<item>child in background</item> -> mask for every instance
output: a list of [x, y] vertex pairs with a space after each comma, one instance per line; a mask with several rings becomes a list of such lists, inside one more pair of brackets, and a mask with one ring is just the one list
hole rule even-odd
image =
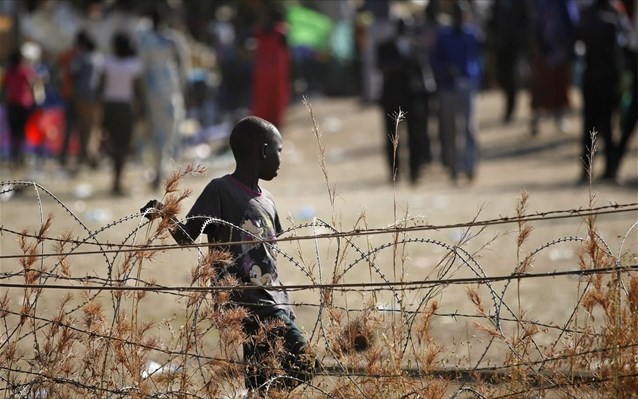
[[130, 149], [130, 146], [136, 114], [139, 114], [141, 95], [141, 81], [142, 65], [140, 60], [136, 55], [130, 39], [127, 34], [119, 32], [112, 37], [113, 56], [105, 59], [99, 90], [103, 103], [103, 126], [108, 145], [108, 152], [113, 161], [113, 183], [111, 192], [113, 196], [123, 196], [124, 192], [121, 181], [125, 162]]

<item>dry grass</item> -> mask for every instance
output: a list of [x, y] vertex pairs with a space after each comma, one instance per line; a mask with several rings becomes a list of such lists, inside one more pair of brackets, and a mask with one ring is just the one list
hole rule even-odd
[[[260, 365], [271, 377], [272, 385], [267, 394], [271, 398], [316, 397], [345, 398], [517, 398], [540, 397], [581, 398], [633, 398], [638, 390], [638, 275], [630, 260], [635, 258], [635, 242], [630, 242], [631, 251], [614, 253], [597, 232], [595, 213], [584, 218], [587, 230], [583, 237], [550, 237], [542, 247], [530, 247], [535, 228], [527, 218], [531, 196], [524, 191], [518, 199], [513, 217], [501, 220], [516, 222], [515, 253], [509, 278], [500, 285], [487, 279], [480, 262], [481, 252], [495, 241], [487, 224], [479, 223], [478, 214], [451, 243], [422, 236], [430, 226], [406, 211], [400, 216], [395, 203], [393, 224], [378, 234], [386, 242], [373, 241], [364, 211], [346, 235], [335, 213], [330, 224], [317, 219], [289, 229], [283, 237], [291, 251], [281, 250], [280, 256], [307, 275], [306, 293], [319, 301], [304, 300], [293, 305], [311, 307], [316, 317], [308, 338], [325, 367], [313, 381], [290, 392], [278, 388], [282, 342], [272, 343], [271, 356]], [[204, 171], [189, 165], [166, 180], [163, 217], [148, 223], [138, 214], [116, 222], [111, 226], [134, 222], [129, 235], [114, 247], [98, 241], [95, 233], [82, 240], [66, 232], [53, 234], [55, 218], [43, 218], [38, 232], [21, 231], [18, 238], [22, 255], [1, 281], [25, 285], [0, 295], [0, 395], [6, 398], [57, 397], [210, 398], [241, 391], [245, 366], [241, 361], [243, 307], [227, 307], [230, 289], [208, 290], [218, 266], [230, 263], [227, 253], [201, 250], [191, 273], [190, 286], [201, 290], [172, 290], [157, 284], [145, 268], [171, 249], [168, 231], [189, 192], [178, 185], [185, 176]], [[523, 279], [533, 272], [538, 255], [549, 248], [578, 242], [579, 270], [609, 269], [605, 272], [578, 276], [575, 305], [565, 321], [542, 323], [529, 316]], [[440, 255], [425, 279], [413, 281], [410, 275], [414, 247], [436, 247]], [[467, 319], [467, 342], [437, 339], [438, 319]], [[180, 313], [155, 322], [145, 314], [150, 295], [179, 303]], [[455, 286], [454, 277], [475, 277], [463, 286], [466, 300], [464, 312], [447, 313], [442, 304]], [[107, 266], [89, 275], [73, 267], [75, 253], [84, 248], [96, 249], [96, 262]], [[329, 178], [320, 131], [307, 102], [320, 152], [319, 161], [332, 205], [337, 194]], [[473, 352], [460, 356], [454, 345], [480, 345], [478, 360]], [[257, 338], [265, 340], [277, 325], [264, 325]], [[67, 285], [64, 295], [51, 295], [51, 284]], [[240, 290], [237, 281], [226, 279], [216, 285]], [[595, 194], [590, 193], [588, 208], [595, 208]], [[368, 282], [355, 288], [344, 284], [364, 281]], [[620, 248], [636, 226], [629, 227]], [[512, 283], [515, 295], [506, 291]], [[495, 349], [499, 356], [486, 356]], [[425, 280], [441, 280], [436, 285]]]

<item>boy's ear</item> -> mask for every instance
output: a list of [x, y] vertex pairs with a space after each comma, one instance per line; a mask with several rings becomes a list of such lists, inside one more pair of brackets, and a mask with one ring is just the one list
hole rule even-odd
[[267, 157], [268, 147], [268, 143], [263, 143], [260, 147], [260, 157], [264, 159]]

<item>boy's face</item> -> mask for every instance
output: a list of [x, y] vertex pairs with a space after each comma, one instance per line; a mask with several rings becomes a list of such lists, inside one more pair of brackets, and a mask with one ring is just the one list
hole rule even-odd
[[264, 152], [262, 161], [260, 166], [259, 177], [260, 179], [268, 181], [277, 176], [277, 172], [281, 163], [280, 157], [282, 149], [282, 137], [278, 132], [274, 132], [264, 146]]

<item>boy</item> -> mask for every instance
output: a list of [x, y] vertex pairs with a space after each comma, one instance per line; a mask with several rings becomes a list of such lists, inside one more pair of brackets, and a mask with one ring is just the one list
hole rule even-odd
[[[276, 266], [277, 247], [273, 240], [282, 230], [273, 199], [270, 193], [260, 188], [258, 183], [260, 179], [269, 181], [276, 177], [280, 164], [280, 156], [282, 149], [282, 137], [274, 125], [258, 117], [251, 116], [240, 120], [233, 128], [230, 137], [230, 146], [236, 162], [234, 173], [213, 180], [207, 185], [194, 204], [183, 224], [175, 221], [170, 231], [174, 239], [181, 245], [192, 243], [202, 231], [207, 234], [209, 242], [238, 242], [225, 247], [233, 256], [232, 265], [219, 273], [227, 273], [237, 278], [241, 283], [262, 287], [234, 290], [231, 296], [232, 301], [247, 308], [249, 315], [243, 322], [243, 330], [247, 337], [243, 347], [246, 370], [245, 384], [250, 391], [267, 390], [270, 381], [273, 387], [292, 389], [300, 383], [311, 379], [313, 370], [316, 366], [309, 353], [307, 342], [296, 325], [287, 292], [281, 289], [268, 289], [281, 284]], [[283, 354], [279, 358], [282, 368], [289, 377], [271, 381], [267, 368], [263, 366], [264, 359], [271, 354], [274, 347], [270, 339], [283, 339]], [[157, 217], [163, 205], [154, 199], [140, 210], [149, 219]], [[268, 332], [269, 342], [258, 342], [257, 337], [260, 327], [274, 321], [277, 327]], [[211, 217], [224, 220], [232, 225], [209, 223], [204, 227], [206, 220]], [[260, 239], [265, 241], [255, 243]]]

